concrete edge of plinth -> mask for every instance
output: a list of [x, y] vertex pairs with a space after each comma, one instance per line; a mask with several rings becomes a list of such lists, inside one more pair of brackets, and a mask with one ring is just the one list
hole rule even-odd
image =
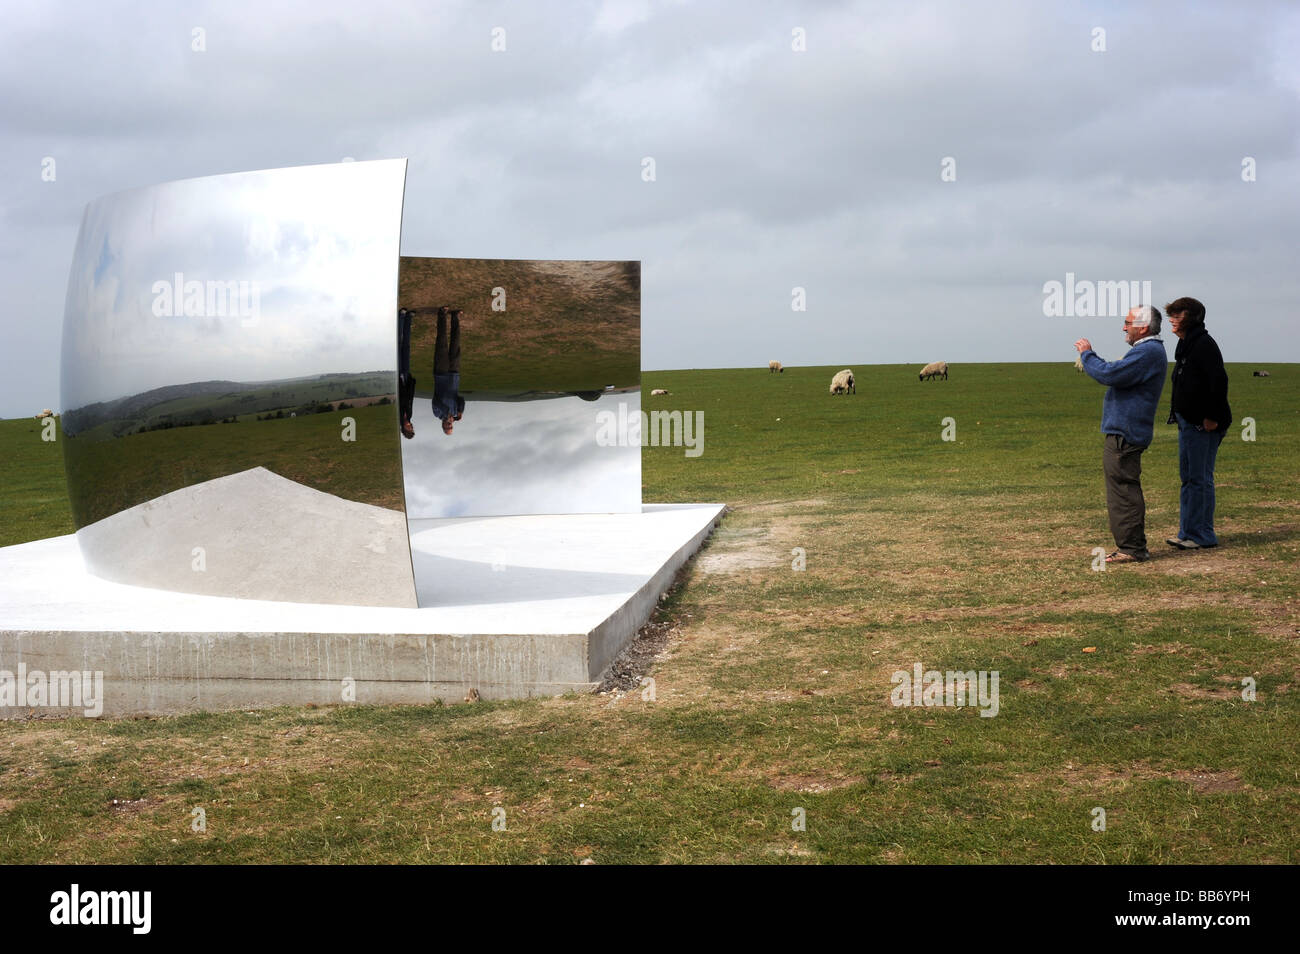
[[[403, 704], [462, 701], [471, 688], [483, 699], [527, 698], [595, 688], [585, 675], [587, 634], [454, 634], [0, 631], [0, 660], [8, 673], [26, 672], [20, 696], [8, 677], [0, 677], [0, 718], [27, 718], [58, 713], [120, 717], [310, 704]], [[49, 705], [57, 698], [50, 673], [76, 674], [77, 705], [68, 708]], [[33, 706], [30, 683], [52, 683]], [[89, 712], [85, 702], [93, 697], [100, 712]], [[96, 685], [93, 673], [103, 673]]]
[[712, 519], [677, 550], [641, 588], [617, 610], [589, 634], [587, 644], [588, 674], [593, 683], [599, 684], [610, 665], [652, 615], [661, 595], [670, 585], [680, 570], [700, 548], [724, 516], [725, 508], [720, 506]]
[[[482, 700], [519, 699], [592, 691], [610, 665], [652, 614], [660, 596], [721, 520], [726, 510], [720, 504], [710, 520], [683, 543], [620, 607], [588, 632], [541, 634], [489, 634], [140, 631], [0, 630], [0, 719], [155, 716], [293, 705], [455, 703], [463, 700], [472, 688]], [[53, 674], [86, 673], [85, 695], [55, 695]], [[33, 696], [31, 687], [46, 679], [44, 696]], [[97, 692], [93, 673], [103, 674]], [[59, 698], [76, 704], [58, 706]]]

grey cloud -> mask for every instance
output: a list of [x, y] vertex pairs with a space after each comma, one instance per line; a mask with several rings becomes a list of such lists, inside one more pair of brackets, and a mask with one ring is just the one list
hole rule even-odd
[[[0, 158], [0, 277], [15, 308], [4, 319], [4, 415], [53, 404], [58, 367], [22, 321], [58, 329], [72, 242], [84, 203], [109, 191], [189, 176], [335, 160], [410, 156], [403, 239], [405, 253], [474, 257], [643, 259], [644, 365], [651, 367], [872, 362], [931, 360], [938, 340], [948, 361], [1059, 360], [1082, 328], [1041, 318], [1041, 284], [1070, 272], [1094, 279], [1152, 278], [1161, 296], [1193, 293], [1208, 304], [1230, 359], [1300, 359], [1288, 309], [1300, 290], [1293, 263], [1300, 232], [1300, 70], [1292, 56], [1300, 15], [1287, 3], [1103, 5], [903, 2], [793, 5], [737, 2], [713, 4], [445, 4], [417, 13], [398, 3], [361, 6], [330, 2], [294, 9], [232, 3], [194, 12], [121, 13], [92, 5], [17, 10], [0, 45], [0, 120], [7, 132]], [[791, 286], [808, 288], [809, 313], [789, 312]], [[208, 53], [189, 53], [189, 28], [208, 29]], [[57, 156], [59, 182], [40, 182], [39, 158]], [[507, 27], [508, 52], [491, 53], [489, 29]], [[808, 52], [790, 52], [791, 27], [807, 28]], [[939, 161], [956, 157], [958, 181], [939, 182]], [[1107, 29], [1107, 53], [1089, 51], [1093, 26]], [[1242, 156], [1258, 160], [1258, 182], [1241, 182]], [[640, 158], [656, 158], [658, 181], [640, 181]], [[898, 312], [926, 314], [925, 326], [893, 320]], [[1021, 335], [1002, 333], [1010, 317], [1025, 324]], [[1248, 324], [1231, 319], [1247, 309], [1264, 317]]]

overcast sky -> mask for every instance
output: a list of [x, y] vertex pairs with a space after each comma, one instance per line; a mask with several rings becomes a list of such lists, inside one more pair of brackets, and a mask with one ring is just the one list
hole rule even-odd
[[[416, 5], [319, 1], [308, 4], [9, 4], [0, 41], [0, 284], [0, 416], [57, 407], [61, 326], [73, 248], [85, 203], [118, 190], [202, 175], [339, 161], [409, 157], [401, 253], [431, 257], [643, 260], [643, 368], [834, 364], [1073, 360], [1072, 340], [1087, 334], [1106, 358], [1125, 350], [1117, 317], [1045, 317], [1044, 282], [1150, 280], [1157, 305], [1183, 294], [1201, 298], [1228, 361], [1299, 361], [1300, 241], [1300, 8], [1288, 3], [801, 3], [481, 2]], [[793, 288], [806, 289], [807, 311], [791, 310]], [[206, 51], [193, 51], [193, 28], [203, 28]], [[955, 160], [955, 181], [943, 181], [944, 158]], [[495, 27], [504, 29], [504, 51], [492, 50]], [[644, 181], [644, 158], [653, 157], [655, 181]], [[1256, 181], [1242, 181], [1248, 156]]]
[[639, 422], [640, 403], [638, 394], [608, 394], [590, 402], [574, 396], [515, 402], [480, 400], [468, 394], [464, 414], [450, 435], [444, 434], [427, 398], [417, 399], [414, 406], [415, 439], [402, 442], [406, 513], [410, 519], [458, 517], [467, 515], [571, 513], [578, 512], [639, 512], [641, 508], [641, 457], [639, 423], [616, 435], [619, 443], [601, 445], [601, 412], [617, 415], [619, 403], [626, 404], [631, 420]]
[[[90, 205], [73, 262], [66, 313], [62, 399], [68, 410], [165, 386], [208, 380], [267, 381], [321, 374], [395, 370], [396, 284], [404, 163], [397, 159], [205, 177], [113, 194]], [[206, 294], [186, 295], [192, 284], [221, 281], [244, 282], [245, 292], [213, 300], [214, 314], [207, 314]]]

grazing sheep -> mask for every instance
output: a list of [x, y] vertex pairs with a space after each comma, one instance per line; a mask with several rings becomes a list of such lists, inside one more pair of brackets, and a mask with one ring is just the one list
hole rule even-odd
[[922, 368], [919, 374], [918, 380], [923, 381], [929, 378], [941, 377], [946, 381], [948, 377], [948, 366], [947, 362], [941, 361], [929, 363]]
[[1084, 370], [1081, 353], [1076, 356], [1074, 363], [1074, 367], [1077, 372], [1083, 372]]
[[1259, 377], [1270, 377], [1270, 372], [1266, 371], [1255, 371], [1252, 376]]
[[783, 373], [783, 367], [781, 362], [773, 360], [774, 361], [769, 361], [769, 373], [774, 372]]
[[54, 412], [49, 409], [45, 409], [37, 415], [35, 415], [35, 419], [40, 420], [50, 417], [54, 416]]
[[844, 369], [834, 375], [830, 387], [830, 395], [856, 393], [854, 375], [851, 369]]
[[665, 389], [653, 389], [651, 392], [651, 396], [664, 396], [670, 393]]

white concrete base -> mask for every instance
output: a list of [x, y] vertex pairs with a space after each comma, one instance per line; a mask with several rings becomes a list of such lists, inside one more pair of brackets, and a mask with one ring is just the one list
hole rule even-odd
[[[73, 535], [0, 548], [0, 673], [68, 671], [102, 671], [104, 716], [305, 704], [459, 701], [471, 687], [483, 698], [517, 698], [589, 689], [653, 611], [658, 596], [707, 537], [723, 511], [722, 505], [646, 505], [640, 514], [555, 515], [412, 521], [411, 537], [421, 609], [257, 601], [155, 590], [112, 582], [87, 574]], [[65, 714], [54, 707], [0, 707], [0, 718]]]

